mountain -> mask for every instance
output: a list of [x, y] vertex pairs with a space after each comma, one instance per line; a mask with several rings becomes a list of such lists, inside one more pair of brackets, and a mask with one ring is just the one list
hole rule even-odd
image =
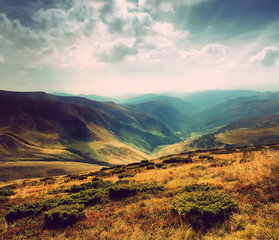
[[205, 135], [199, 138], [194, 140], [189, 144], [188, 148], [201, 149], [205, 149], [225, 147], [253, 146], [259, 145], [270, 144], [279, 144], [279, 114], [274, 114], [272, 115], [262, 116], [253, 118], [249, 118], [244, 120], [234, 122], [220, 129], [212, 134]]
[[213, 107], [194, 115], [194, 119], [203, 119], [191, 126], [193, 129], [201, 131], [209, 131], [215, 128], [224, 126], [235, 121], [260, 116], [275, 114], [279, 112], [279, 92], [269, 94], [264, 94], [256, 96], [244, 97], [230, 100]]
[[174, 135], [164, 124], [148, 114], [141, 112], [133, 111], [117, 105], [111, 102], [106, 103], [91, 101], [87, 99], [78, 97], [64, 97], [47, 94], [43, 92], [27, 93], [1, 91], [0, 94], [0, 152], [3, 160], [19, 159], [24, 160], [66, 160], [95, 163], [99, 164], [116, 163], [132, 161], [148, 158], [146, 154], [160, 145], [177, 142], [180, 139]]
[[139, 104], [147, 102], [158, 101], [159, 101], [171, 107], [177, 111], [183, 114], [189, 115], [190, 116], [197, 112], [197, 110], [195, 106], [187, 102], [186, 102], [179, 98], [175, 97], [166, 96], [162, 95], [150, 94], [146, 94], [133, 98], [129, 99], [124, 102], [124, 104], [129, 104], [127, 105], [134, 104]]
[[89, 95], [83, 94], [77, 94], [77, 95], [65, 93], [59, 93], [53, 92], [55, 93], [49, 93], [52, 95], [61, 96], [65, 96], [63, 97], [68, 96], [68, 97], [73, 96], [82, 97], [95, 101], [115, 101], [115, 99], [109, 97], [96, 95], [94, 94], [87, 94]]
[[179, 112], [170, 106], [161, 101], [157, 100], [152, 100], [154, 101], [150, 101], [142, 103], [137, 104], [125, 105], [129, 108], [134, 110], [138, 110], [149, 114], [164, 123], [167, 127], [173, 131], [179, 132], [183, 131], [184, 135], [187, 128], [187, 126], [191, 123], [193, 123], [193, 119]]
[[241, 90], [213, 90], [209, 91], [189, 93], [186, 96], [182, 97], [183, 100], [188, 102], [192, 104], [197, 107], [200, 111], [210, 108], [214, 106], [222, 103], [228, 101], [228, 100], [242, 97], [253, 96], [261, 95], [262, 93], [257, 91]]

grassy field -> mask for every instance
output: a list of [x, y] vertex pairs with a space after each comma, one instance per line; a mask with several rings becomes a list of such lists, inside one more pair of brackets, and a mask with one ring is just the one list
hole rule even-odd
[[11, 162], [2, 162], [0, 166], [0, 186], [3, 185], [11, 184], [13, 181], [23, 179], [41, 177], [48, 177], [60, 175], [81, 173], [87, 171], [92, 171], [100, 169], [101, 167], [97, 165], [91, 164], [82, 163], [74, 162], [69, 162], [49, 161], [51, 162], [43, 161], [15, 161]]
[[[202, 239], [206, 240], [227, 239], [278, 239], [279, 233], [279, 150], [278, 146], [255, 147], [208, 151], [199, 151], [159, 158], [155, 160], [103, 169], [96, 172], [89, 172], [77, 175], [67, 175], [49, 178], [19, 181], [9, 188], [16, 193], [3, 200], [0, 206], [0, 239], [7, 239], [151, 239]], [[59, 219], [61, 212], [72, 216], [71, 220], [67, 221]], [[56, 215], [61, 224], [51, 225]], [[204, 204], [211, 203], [205, 207], [196, 199], [205, 199]], [[8, 190], [9, 186], [0, 189], [4, 193]], [[219, 204], [212, 203], [212, 199]], [[35, 205], [38, 210], [34, 211]], [[26, 205], [18, 204], [29, 203]]]

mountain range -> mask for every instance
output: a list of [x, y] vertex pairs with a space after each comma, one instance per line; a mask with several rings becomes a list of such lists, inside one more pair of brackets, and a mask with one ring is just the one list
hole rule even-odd
[[177, 153], [192, 149], [206, 149], [210, 148], [279, 143], [279, 137], [277, 133], [279, 129], [279, 92], [261, 92], [240, 90], [238, 91], [213, 91], [190, 94], [180, 98], [171, 96], [155, 94], [146, 94], [128, 99], [120, 104], [116, 104], [110, 98], [102, 97], [103, 101], [95, 101], [85, 97], [76, 96], [69, 94], [50, 94], [43, 92], [18, 92], [0, 91], [0, 147], [1, 161], [69, 161], [89, 163], [100, 165], [121, 164], [150, 158], [161, 153], [168, 154]]

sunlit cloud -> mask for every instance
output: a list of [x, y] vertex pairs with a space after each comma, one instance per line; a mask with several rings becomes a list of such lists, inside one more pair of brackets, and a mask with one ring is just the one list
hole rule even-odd
[[[94, 1], [82, 0], [60, 1], [18, 1], [16, 6], [14, 1], [2, 0], [0, 8], [0, 71], [2, 78], [0, 84], [6, 88], [14, 89], [18, 86], [39, 90], [54, 91], [66, 90], [70, 92], [76, 91], [106, 94], [121, 91], [138, 92], [178, 90], [183, 91], [216, 88], [233, 88], [242, 87], [244, 81], [254, 86], [253, 82], [260, 83], [263, 75], [268, 83], [273, 83], [278, 72], [275, 66], [279, 57], [278, 48], [279, 34], [278, 30], [279, 18], [273, 11], [279, 6], [278, 0], [270, 0], [274, 5], [264, 4], [262, 0], [246, 1], [235, 0], [229, 4], [222, 0], [151, 0], [102, 0]], [[107, 86], [116, 86], [109, 90]], [[266, 69], [261, 66], [271, 66]]]
[[266, 47], [256, 54], [250, 58], [250, 62], [253, 63], [259, 63], [264, 66], [270, 66], [274, 65], [279, 57], [279, 48], [278, 48], [274, 46], [270, 47]]
[[4, 64], [6, 62], [4, 57], [0, 54], [0, 64]]

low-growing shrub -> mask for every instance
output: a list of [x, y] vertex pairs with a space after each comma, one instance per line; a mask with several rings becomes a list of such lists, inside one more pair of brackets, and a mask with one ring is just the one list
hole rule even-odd
[[207, 159], [210, 160], [208, 159], [213, 159], [213, 157], [209, 155], [201, 155], [200, 154], [199, 159]]
[[199, 166], [195, 166], [190, 169], [191, 170], [205, 170], [206, 168], [206, 167], [202, 165], [197, 165]]
[[143, 162], [138, 166], [142, 167], [154, 165], [156, 164], [154, 162], [144, 161], [145, 162], [141, 161]]
[[76, 203], [83, 204], [86, 206], [92, 205], [95, 204], [100, 201], [101, 196], [107, 193], [107, 191], [102, 189], [89, 189], [91, 190], [82, 191], [78, 193], [74, 194], [72, 194], [68, 197], [72, 200], [72, 204]]
[[119, 199], [134, 195], [139, 192], [154, 192], [159, 191], [164, 189], [163, 186], [156, 183], [145, 183], [147, 184], [142, 184], [123, 186], [114, 186], [109, 189], [109, 194], [112, 199]]
[[192, 158], [169, 158], [171, 159], [164, 160], [163, 163], [190, 163], [194, 162], [192, 160]]
[[42, 212], [44, 208], [44, 204], [41, 202], [31, 202], [29, 203], [25, 203], [14, 206], [8, 210], [5, 216], [5, 219], [9, 222], [11, 222], [17, 219], [18, 219], [32, 215], [36, 215]]
[[148, 163], [150, 161], [146, 160], [142, 160], [141, 163]]
[[101, 179], [96, 177], [94, 178], [93, 178], [92, 182], [84, 183], [80, 185], [74, 185], [69, 189], [66, 191], [69, 192], [76, 193], [84, 190], [93, 189], [107, 188], [111, 186], [111, 182], [109, 181], [104, 181]]
[[135, 174], [131, 173], [127, 173], [125, 174], [126, 173], [118, 175], [119, 180], [120, 179], [125, 178], [130, 178], [135, 176]]
[[188, 221], [195, 229], [201, 229], [205, 230], [213, 226], [218, 222], [222, 222], [232, 214], [237, 208], [237, 204], [227, 195], [218, 193], [208, 192], [190, 192], [177, 197], [172, 201], [170, 205], [173, 210], [177, 213], [182, 216], [184, 220]]
[[68, 175], [66, 176], [70, 178], [70, 180], [82, 180], [87, 179], [87, 176], [83, 175], [74, 174], [72, 175]]
[[148, 170], [155, 169], [155, 166], [153, 165], [148, 165], [147, 168]]
[[45, 213], [44, 217], [45, 221], [45, 226], [52, 228], [58, 228], [63, 227], [74, 224], [76, 222], [81, 219], [85, 217], [84, 208], [84, 206], [79, 204], [75, 204], [77, 205], [72, 205], [60, 206], [56, 208], [50, 210], [46, 212]]
[[8, 201], [8, 197], [6, 196], [0, 196], [0, 203]]
[[115, 186], [109, 189], [109, 194], [112, 199], [119, 199], [134, 195], [136, 194], [137, 190], [134, 186], [130, 186], [130, 185], [128, 186]]
[[122, 173], [126, 171], [125, 169], [117, 168], [110, 171], [111, 174], [117, 174]]
[[154, 165], [158, 168], [161, 168], [165, 165], [162, 163], [157, 163]]
[[16, 194], [13, 190], [9, 189], [0, 189], [0, 196], [11, 196]]
[[120, 180], [116, 181], [116, 185], [126, 185], [130, 183], [130, 181], [126, 179], [124, 180]]
[[208, 185], [209, 184], [193, 184], [186, 186], [184, 189], [184, 191], [188, 192], [203, 191], [207, 191], [216, 189], [216, 187]]
[[209, 167], [220, 167], [234, 165], [232, 164], [236, 161], [235, 160], [225, 159], [226, 160], [216, 161], [214, 162], [209, 165]]

